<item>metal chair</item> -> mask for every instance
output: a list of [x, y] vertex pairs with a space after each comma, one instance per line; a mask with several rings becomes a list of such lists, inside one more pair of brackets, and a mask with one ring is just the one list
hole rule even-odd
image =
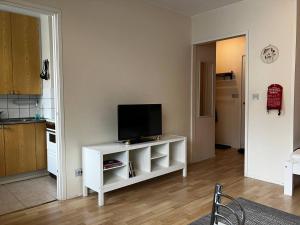
[[[237, 201], [232, 197], [223, 193], [222, 194], [223, 186], [219, 184], [216, 184], [215, 189], [213, 204], [211, 216], [211, 220], [210, 225], [219, 225], [224, 224], [219, 222], [220, 219], [224, 219], [223, 220], [230, 225], [235, 225], [234, 221], [230, 221], [230, 217], [229, 219], [228, 216], [220, 214], [220, 209], [223, 208], [229, 212], [229, 215], [234, 215], [235, 218], [238, 225], [244, 225], [245, 223], [245, 212], [243, 208], [238, 201]], [[228, 206], [221, 203], [222, 197], [226, 198], [230, 200], [235, 204], [237, 205], [240, 210], [242, 214], [241, 219], [239, 216], [233, 209]]]

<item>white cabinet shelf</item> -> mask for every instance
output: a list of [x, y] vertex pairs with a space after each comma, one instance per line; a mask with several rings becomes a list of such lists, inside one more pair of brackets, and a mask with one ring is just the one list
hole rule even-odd
[[167, 167], [164, 167], [158, 164], [154, 163], [152, 163], [152, 167], [151, 168], [152, 170], [150, 171], [154, 172], [157, 171], [162, 170]]
[[135, 169], [135, 172], [136, 176], [135, 177], [131, 177], [130, 179], [141, 176], [144, 176], [150, 173], [151, 172], [147, 172], [140, 170]]
[[103, 184], [104, 186], [108, 186], [115, 183], [121, 182], [126, 179], [122, 177], [115, 174], [109, 173], [110, 174], [105, 173], [104, 176], [104, 180]]
[[156, 152], [155, 152], [151, 154], [151, 158], [152, 160], [154, 159], [163, 158], [161, 157], [165, 157], [168, 155], [160, 153]]
[[125, 167], [127, 165], [122, 164], [122, 165], [110, 167], [111, 168], [103, 168], [103, 171], [107, 171], [119, 168]]
[[[84, 146], [82, 150], [83, 176], [83, 195], [88, 196], [88, 188], [98, 193], [98, 202], [99, 206], [104, 206], [104, 193], [133, 184], [172, 172], [179, 170], [183, 170], [183, 176], [186, 176], [187, 163], [186, 150], [186, 138], [184, 137], [172, 135], [173, 136], [164, 136], [159, 140], [149, 142], [130, 145], [127, 145], [119, 143], [111, 143], [92, 146]], [[107, 169], [103, 169], [103, 161], [114, 159], [121, 161], [123, 165]], [[134, 165], [135, 177], [129, 177], [129, 161]]]

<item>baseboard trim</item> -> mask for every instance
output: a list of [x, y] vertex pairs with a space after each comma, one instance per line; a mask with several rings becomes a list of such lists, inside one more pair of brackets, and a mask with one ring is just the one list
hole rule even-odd
[[268, 179], [264, 177], [254, 176], [253, 175], [248, 173], [246, 177], [245, 175], [245, 177], [257, 180], [264, 182], [265, 182], [278, 185], [283, 186], [283, 183], [279, 181], [275, 180]]
[[214, 154], [206, 156], [200, 158], [196, 160], [191, 159], [189, 163], [187, 164], [193, 164], [201, 162], [205, 160], [212, 159], [210, 158], [214, 158], [217, 156]]
[[49, 175], [49, 174], [47, 170], [40, 170], [38, 171], [31, 172], [29, 173], [25, 173], [17, 175], [12, 176], [8, 176], [0, 178], [0, 185], [5, 184], [11, 183], [19, 181], [27, 180], [35, 178]]

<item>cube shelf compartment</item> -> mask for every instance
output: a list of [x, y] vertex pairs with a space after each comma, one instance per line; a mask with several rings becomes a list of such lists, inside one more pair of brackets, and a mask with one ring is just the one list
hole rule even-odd
[[115, 183], [120, 182], [123, 180], [127, 179], [127, 177], [124, 177], [120, 174], [124, 174], [124, 170], [126, 170], [124, 166], [123, 168], [124, 168], [123, 171], [120, 170], [122, 169], [120, 169], [105, 171], [105, 173], [103, 175], [103, 183], [104, 187], [106, 185], [110, 185]]
[[103, 168], [103, 171], [107, 171], [112, 170], [123, 167], [127, 166], [127, 157], [126, 152], [119, 152], [121, 153], [117, 153], [105, 155], [103, 157], [103, 161], [110, 160], [117, 160], [121, 162], [122, 164], [123, 165], [114, 166], [110, 168]]
[[181, 163], [186, 163], [185, 158], [184, 160], [184, 155], [181, 149], [184, 148], [185, 143], [183, 142], [171, 142], [169, 148], [170, 166], [175, 165], [177, 165]]
[[[144, 148], [140, 148], [129, 151], [129, 161], [131, 161], [133, 165], [135, 172], [136, 176], [144, 175], [145, 174], [151, 172], [150, 165], [151, 165], [149, 160], [150, 154], [150, 147], [146, 147]], [[133, 178], [135, 177], [130, 177]]]
[[[84, 146], [82, 150], [83, 170], [83, 195], [88, 196], [88, 189], [98, 192], [98, 205], [100, 206], [104, 205], [104, 193], [133, 184], [172, 172], [179, 170], [183, 170], [183, 175], [185, 178], [187, 169], [186, 148], [186, 138], [184, 137], [172, 135], [173, 136], [164, 136], [159, 140], [143, 143], [128, 145], [117, 143], [105, 144], [93, 146]], [[122, 165], [107, 169], [103, 169], [103, 161], [114, 159], [121, 161]], [[129, 161], [133, 164], [136, 176], [132, 177], [129, 177]]]
[[160, 158], [168, 156], [166, 155], [168, 154], [163, 154], [158, 152], [155, 152], [151, 153], [151, 160], [152, 160]]
[[113, 166], [109, 168], [103, 168], [103, 171], [107, 171], [112, 170], [119, 168], [125, 167], [127, 165], [121, 164], [123, 165]]

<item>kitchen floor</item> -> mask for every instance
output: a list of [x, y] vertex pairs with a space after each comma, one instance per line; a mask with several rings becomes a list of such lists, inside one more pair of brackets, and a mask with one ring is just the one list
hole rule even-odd
[[31, 207], [39, 205], [56, 200], [56, 179], [49, 176], [45, 176], [41, 177], [28, 180], [10, 183], [8, 184], [0, 185], [0, 215]]

